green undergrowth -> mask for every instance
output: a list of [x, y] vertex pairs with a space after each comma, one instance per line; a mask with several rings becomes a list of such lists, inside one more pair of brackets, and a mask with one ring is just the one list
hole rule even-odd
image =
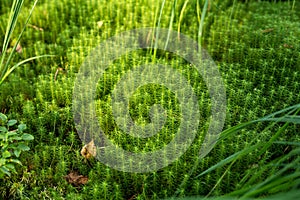
[[[166, 125], [157, 135], [146, 139], [138, 139], [124, 133], [118, 126], [113, 118], [110, 95], [114, 87], [126, 72], [141, 64], [154, 62], [169, 65], [180, 72], [190, 83], [198, 97], [201, 117], [196, 138], [185, 154], [169, 166], [155, 172], [139, 174], [121, 172], [108, 167], [94, 159], [87, 161], [79, 154], [83, 145], [76, 131], [72, 111], [72, 102], [74, 82], [79, 69], [85, 58], [99, 43], [120, 32], [137, 28], [158, 26], [155, 22], [161, 7], [161, 1], [116, 1], [55, 0], [51, 1], [40, 1], [35, 10], [21, 42], [23, 52], [14, 58], [14, 62], [31, 56], [55, 53], [56, 57], [36, 60], [28, 63], [16, 70], [0, 88], [0, 111], [27, 125], [27, 132], [33, 134], [35, 139], [29, 144], [31, 150], [21, 155], [22, 167], [17, 168], [18, 173], [0, 183], [0, 197], [20, 199], [158, 199], [172, 197], [176, 191], [179, 197], [201, 195], [217, 196], [229, 194], [243, 196], [239, 191], [265, 180], [281, 168], [272, 166], [284, 155], [292, 152], [296, 145], [274, 143], [261, 153], [262, 146], [243, 156], [227, 168], [229, 164], [217, 168], [201, 176], [199, 174], [228, 157], [253, 145], [267, 143], [285, 123], [277, 123], [268, 129], [269, 122], [255, 123], [220, 141], [206, 157], [200, 161], [192, 173], [191, 169], [195, 166], [201, 144], [209, 125], [211, 103], [205, 83], [192, 66], [182, 59], [164, 52], [158, 52], [155, 61], [150, 51], [137, 51], [122, 57], [114, 62], [105, 72], [98, 82], [96, 103], [99, 122], [106, 135], [116, 144], [127, 150], [135, 152], [146, 152], [161, 148], [172, 140], [180, 123], [180, 105], [172, 91], [165, 87], [157, 85], [149, 85], [139, 88], [130, 99], [130, 114], [137, 124], [144, 125], [150, 122], [149, 111], [151, 104], [161, 104], [167, 111]], [[300, 102], [300, 27], [299, 2], [292, 9], [292, 2], [279, 3], [261, 2], [242, 3], [235, 1], [214, 1], [209, 8], [201, 41], [203, 46], [215, 61], [225, 83], [227, 99], [227, 110], [224, 130], [248, 121], [257, 119]], [[177, 30], [180, 22], [180, 31], [197, 41], [198, 28], [197, 5], [196, 1], [189, 1], [183, 10], [186, 1], [178, 0], [172, 29]], [[294, 179], [292, 187], [275, 188], [269, 192], [253, 193], [248, 197], [263, 197], [299, 188], [299, 167], [285, 173]], [[300, 144], [299, 124], [288, 124], [275, 141], [288, 141]], [[88, 184], [74, 187], [63, 178], [73, 170], [89, 178]], [[160, 27], [168, 28], [172, 9], [173, 1], [165, 1]], [[5, 26], [9, 3], [2, 1], [0, 9], [0, 39], [4, 36]], [[23, 22], [31, 5], [27, 0], [19, 21]], [[300, 163], [296, 155], [286, 158], [296, 165]], [[247, 182], [250, 176], [256, 172], [260, 174]], [[203, 8], [205, 1], [200, 1], [199, 7]], [[21, 23], [16, 30], [21, 28]]]

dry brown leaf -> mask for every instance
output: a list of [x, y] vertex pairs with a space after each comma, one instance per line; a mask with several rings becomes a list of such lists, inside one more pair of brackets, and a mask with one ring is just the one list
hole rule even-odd
[[101, 28], [104, 22], [102, 21], [98, 21], [97, 24], [98, 28]]
[[268, 33], [273, 31], [275, 29], [271, 28], [269, 28], [262, 31], [264, 33]]
[[22, 52], [22, 45], [21, 47], [20, 43], [18, 43], [16, 49], [16, 50], [20, 55]]
[[54, 79], [55, 81], [59, 72], [60, 71], [64, 71], [64, 69], [60, 67], [58, 67], [55, 73]]
[[80, 175], [76, 172], [70, 172], [68, 175], [64, 176], [65, 180], [69, 183], [75, 186], [78, 186], [86, 184], [88, 181], [88, 177], [82, 176], [84, 175]]
[[293, 48], [293, 46], [288, 44], [283, 44], [283, 47], [288, 48]]
[[94, 143], [94, 140], [91, 140], [88, 144], [84, 145], [82, 149], [81, 150], [81, 155], [87, 159], [89, 159], [96, 156], [96, 147]]
[[44, 31], [43, 28], [41, 28], [31, 24], [27, 24], [28, 26], [35, 29], [36, 30], [40, 31]]

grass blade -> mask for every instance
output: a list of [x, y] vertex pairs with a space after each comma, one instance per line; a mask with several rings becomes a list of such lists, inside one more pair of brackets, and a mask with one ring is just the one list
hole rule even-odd
[[178, 39], [180, 39], [180, 32], [181, 24], [183, 17], [184, 12], [189, 1], [190, 0], [187, 0], [185, 1], [180, 13], [178, 25]]
[[175, 14], [175, 9], [177, 4], [177, 0], [174, 0], [172, 8], [170, 20], [169, 25], [169, 29], [165, 45], [164, 49], [165, 51], [168, 45], [170, 35], [171, 29], [172, 31], [173, 22]]
[[[206, 15], [208, 6], [208, 1], [210, 0], [205, 0], [205, 3], [202, 11], [201, 12], [201, 16], [198, 32], [198, 41], [199, 49], [202, 49], [200, 48], [201, 46], [201, 42], [203, 31], [204, 24], [204, 20]], [[198, 1], [197, 2], [198, 4]]]
[[41, 58], [46, 57], [53, 57], [56, 55], [44, 55], [40, 56], [37, 56], [26, 59], [20, 62], [9, 69], [0, 80], [0, 86], [6, 78], [18, 67], [22, 65], [27, 62]]
[[23, 0], [19, 1], [18, 0], [14, 0], [12, 5], [11, 10], [8, 21], [7, 28], [5, 33], [5, 37], [3, 43], [0, 66], [0, 72], [4, 72], [4, 68], [2, 68], [6, 66], [3, 65], [5, 56], [7, 51], [8, 45], [17, 21], [17, 19], [19, 15], [21, 7], [23, 3]]
[[[4, 71], [2, 71], [2, 73], [1, 77], [3, 77], [7, 70], [13, 56], [17, 47], [22, 36], [30, 19], [34, 9], [38, 1], [39, 0], [35, 0], [34, 4], [31, 9], [29, 15], [26, 20], [21, 32], [19, 35], [17, 40], [11, 52], [12, 53], [10, 53], [5, 65]], [[17, 19], [16, 20], [17, 22]]]

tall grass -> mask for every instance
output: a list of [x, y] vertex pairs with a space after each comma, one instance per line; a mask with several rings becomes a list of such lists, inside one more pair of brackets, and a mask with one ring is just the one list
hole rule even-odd
[[19, 43], [32, 14], [35, 7], [38, 1], [39, 0], [35, 0], [35, 1], [24, 24], [22, 29], [18, 36], [18, 37], [13, 47], [11, 52], [8, 55], [8, 57], [6, 57], [7, 52], [9, 45], [10, 42], [20, 14], [23, 6], [24, 0], [14, 0], [11, 9], [7, 25], [5, 36], [2, 47], [2, 52], [0, 56], [0, 86], [7, 77], [17, 68], [27, 62], [40, 58], [44, 57], [48, 57], [52, 55], [49, 55], [37, 56], [26, 59], [16, 64], [12, 65], [11, 64], [12, 59], [16, 52], [17, 47]]
[[[262, 131], [266, 131], [273, 127], [278, 123], [284, 123], [274, 134], [269, 141], [256, 144], [249, 143], [245, 148], [222, 160], [201, 173], [190, 179], [196, 179], [217, 169], [228, 165], [223, 175], [218, 179], [216, 184], [205, 197], [197, 197], [177, 198], [178, 199], [187, 200], [196, 198], [203, 199], [235, 199], [233, 198], [243, 199], [256, 198], [265, 195], [276, 194], [265, 199], [279, 199], [283, 197], [286, 199], [297, 199], [299, 194], [300, 180], [300, 142], [277, 141], [281, 135], [287, 128], [290, 123], [296, 124], [300, 124], [300, 104], [298, 104], [273, 113], [259, 119], [247, 122], [233, 127], [223, 131], [217, 143], [219, 143], [226, 138], [235, 135], [244, 128], [252, 124], [268, 121], [273, 122]], [[221, 183], [224, 176], [233, 168], [235, 163], [242, 157], [246, 156], [258, 149], [259, 151], [255, 153], [258, 160], [258, 166], [249, 170], [241, 180], [240, 185], [238, 189], [225, 195], [222, 197], [218, 197], [208, 198], [216, 187]], [[272, 160], [263, 157], [263, 155], [273, 144], [286, 145], [292, 148], [289, 153], [282, 155]], [[173, 199], [176, 199], [175, 197], [179, 192], [184, 184], [182, 183], [175, 193]], [[262, 174], [269, 174], [265, 180], [261, 180]], [[253, 142], [258, 141], [254, 137]], [[284, 115], [279, 118], [278, 115]], [[288, 194], [285, 192], [290, 191]], [[259, 136], [258, 132], [257, 139]]]

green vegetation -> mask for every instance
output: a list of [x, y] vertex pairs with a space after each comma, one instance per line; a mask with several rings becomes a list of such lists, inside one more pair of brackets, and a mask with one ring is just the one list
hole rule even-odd
[[[24, 26], [21, 31], [17, 39], [12, 41], [14, 41], [13, 48], [9, 50], [8, 47], [10, 41], [16, 25], [18, 18], [24, 2], [24, 0], [15, 0], [12, 5], [7, 26], [3, 43], [2, 48], [0, 59], [0, 87], [3, 82], [16, 68], [25, 63], [29, 61], [39, 58], [48, 56], [37, 56], [30, 58], [24, 60], [18, 63], [11, 66], [11, 61], [14, 55], [15, 55], [15, 51], [22, 52], [22, 48], [19, 43], [23, 33], [27, 25], [34, 8], [37, 2], [37, 0], [35, 2], [25, 22]], [[9, 53], [7, 59], [6, 56], [7, 52], [8, 53]]]
[[[23, 53], [14, 53], [9, 66], [14, 66], [21, 61], [31, 57], [46, 55], [57, 55], [52, 57], [35, 60], [30, 60], [14, 70], [0, 86], [0, 111], [12, 119], [16, 119], [26, 125], [27, 131], [34, 136], [34, 140], [29, 143], [30, 151], [23, 152], [18, 159], [23, 164], [17, 166], [11, 176], [3, 176], [0, 183], [0, 199], [161, 199], [196, 196], [221, 199], [265, 197], [269, 199], [279, 199], [283, 196], [293, 200], [299, 195], [300, 181], [300, 138], [299, 133], [300, 115], [300, 2], [291, 0], [282, 2], [218, 0], [214, 1], [192, 0], [157, 1], [153, 0], [123, 1], [95, 0], [42, 0], [37, 3], [20, 41]], [[225, 83], [227, 99], [227, 108], [225, 126], [218, 143], [207, 156], [199, 160], [198, 155], [203, 139], [209, 125], [211, 103], [206, 85], [195, 69], [183, 59], [162, 51], [136, 51], [120, 58], [110, 65], [98, 83], [96, 104], [99, 123], [109, 139], [126, 150], [137, 152], [146, 152], [161, 148], [172, 140], [180, 123], [180, 105], [172, 91], [160, 85], [146, 85], [138, 89], [130, 99], [130, 113], [136, 124], [142, 125], [150, 122], [149, 109], [152, 104], [161, 104], [167, 112], [166, 124], [158, 134], [150, 138], [142, 139], [135, 138], [123, 132], [114, 121], [111, 105], [111, 93], [115, 85], [128, 70], [145, 63], [156, 63], [169, 65], [182, 74], [190, 83], [198, 97], [201, 116], [197, 136], [185, 154], [169, 166], [155, 172], [139, 174], [116, 171], [93, 159], [87, 161], [80, 153], [83, 144], [76, 131], [72, 111], [72, 98], [75, 79], [81, 64], [92, 49], [109, 37], [126, 30], [154, 26], [178, 30], [192, 38], [208, 51], [216, 63]], [[10, 40], [4, 44], [6, 53], [10, 44], [14, 50], [18, 39], [34, 3], [33, 1], [25, 1]], [[0, 38], [5, 38], [10, 10], [12, 5], [11, 1], [5, 0], [0, 2]], [[65, 177], [72, 171], [89, 178], [85, 184], [72, 184]], [[7, 131], [1, 128], [1, 149], [5, 149], [3, 143], [2, 135], [10, 133], [6, 126]], [[24, 125], [19, 125], [18, 131], [12, 134], [23, 134]], [[7, 151], [13, 156], [10, 151], [2, 150], [1, 155], [1, 163]], [[16, 146], [21, 144], [12, 139], [9, 144]]]
[[17, 129], [9, 131], [10, 128], [14, 126], [17, 122], [16, 120], [8, 120], [6, 115], [0, 113], [0, 131], [1, 147], [0, 170], [0, 178], [3, 178], [5, 174], [6, 175], [10, 176], [12, 171], [13, 172], [17, 172], [16, 171], [14, 164], [18, 164], [22, 165], [20, 161], [17, 159], [20, 155], [22, 151], [26, 151], [30, 150], [30, 149], [26, 143], [26, 141], [32, 140], [35, 138], [31, 135], [23, 132], [26, 128], [26, 124], [19, 124]]

